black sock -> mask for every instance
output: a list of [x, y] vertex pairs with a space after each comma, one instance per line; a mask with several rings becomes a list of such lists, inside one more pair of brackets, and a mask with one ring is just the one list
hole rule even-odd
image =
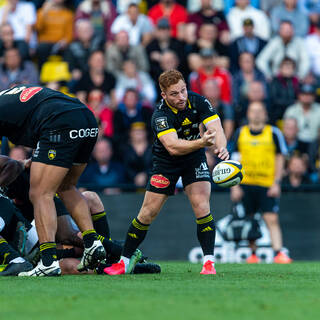
[[74, 247], [69, 249], [57, 249], [57, 259], [59, 260], [65, 258], [75, 258], [77, 257], [75, 251]]
[[207, 216], [200, 218], [196, 220], [197, 224], [197, 236], [201, 246], [204, 255], [212, 255], [214, 254], [215, 234], [215, 226], [213, 218], [210, 212]]
[[95, 230], [93, 229], [89, 229], [91, 230], [87, 230], [82, 233], [84, 245], [85, 248], [90, 248], [92, 246], [94, 241], [98, 239], [98, 236]]
[[57, 260], [57, 256], [56, 243], [54, 242], [45, 242], [41, 244], [40, 245], [40, 249], [41, 259], [44, 266], [50, 266], [53, 262]]
[[108, 222], [107, 218], [106, 213], [105, 211], [97, 213], [96, 213], [92, 215], [92, 219], [94, 228], [98, 234], [108, 239], [110, 239], [110, 231]]
[[1, 238], [0, 241], [0, 264], [7, 264], [12, 260], [18, 257], [20, 257], [19, 256], [18, 252], [13, 249], [8, 243], [5, 239]]
[[128, 258], [132, 256], [134, 252], [143, 241], [147, 233], [149, 226], [149, 225], [141, 223], [138, 219], [139, 218], [134, 218], [128, 230], [126, 238], [124, 247], [122, 253], [122, 255]]
[[280, 252], [280, 250], [274, 250], [274, 256], [277, 256]]
[[252, 255], [256, 255], [256, 250], [254, 249], [252, 249]]
[[117, 260], [119, 260], [123, 248], [121, 245], [117, 244], [112, 241], [107, 239], [104, 237], [100, 235], [98, 235], [98, 238], [102, 243], [105, 249], [107, 254], [113, 258], [114, 258]]

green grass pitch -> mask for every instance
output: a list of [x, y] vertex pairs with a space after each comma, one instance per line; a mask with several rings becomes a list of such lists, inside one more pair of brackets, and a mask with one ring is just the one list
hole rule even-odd
[[320, 262], [309, 263], [305, 262], [295, 263], [288, 265], [275, 265], [217, 264], [217, 276], [202, 276], [198, 274], [202, 266], [183, 262], [161, 262], [162, 273], [155, 275], [129, 275], [113, 277], [93, 275], [81, 276], [65, 276], [57, 278], [34, 278], [0, 277], [0, 284], [1, 293], [0, 302], [0, 320], [53, 319], [72, 320], [89, 319], [164, 320], [197, 319], [201, 320], [212, 319], [245, 319], [264, 320], [288, 319], [293, 320], [320, 319]]

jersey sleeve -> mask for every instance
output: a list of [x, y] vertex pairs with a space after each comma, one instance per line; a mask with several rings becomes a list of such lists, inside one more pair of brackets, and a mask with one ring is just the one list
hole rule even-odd
[[172, 132], [176, 132], [176, 130], [174, 126], [174, 122], [172, 118], [168, 114], [161, 112], [156, 111], [153, 116], [152, 119], [152, 129], [155, 135], [159, 138], [164, 135]]
[[200, 121], [205, 125], [213, 121], [215, 121], [219, 119], [219, 117], [216, 112], [215, 109], [207, 99], [201, 96], [200, 95], [197, 104], [197, 110], [199, 111], [200, 115]]
[[284, 156], [288, 154], [288, 151], [284, 136], [283, 135], [281, 131], [276, 127], [272, 127], [273, 131], [273, 138], [276, 148], [276, 153], [284, 155]]

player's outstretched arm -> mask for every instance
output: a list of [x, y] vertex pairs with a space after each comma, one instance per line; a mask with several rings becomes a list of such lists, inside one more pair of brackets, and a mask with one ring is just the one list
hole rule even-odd
[[229, 158], [229, 153], [227, 149], [227, 140], [222, 127], [220, 119], [214, 119], [216, 120], [210, 122], [206, 124], [207, 129], [211, 131], [212, 132], [216, 132], [215, 143], [215, 147], [214, 151], [217, 156], [222, 160], [228, 160]]
[[171, 132], [160, 137], [159, 139], [165, 148], [166, 148], [170, 155], [175, 156], [180, 156], [185, 155], [200, 149], [206, 147], [212, 146], [215, 142], [215, 138], [216, 132], [211, 131], [207, 130], [201, 138], [199, 139], [189, 141], [183, 139], [179, 139], [176, 132]]

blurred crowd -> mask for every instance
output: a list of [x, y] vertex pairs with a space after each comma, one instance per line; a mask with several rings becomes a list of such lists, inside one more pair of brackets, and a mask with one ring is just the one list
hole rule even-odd
[[[81, 178], [81, 183], [97, 190], [102, 189], [107, 193], [119, 192], [118, 186], [131, 185], [137, 188], [144, 187], [151, 164], [151, 152], [152, 134], [150, 130], [150, 119], [160, 95], [157, 79], [163, 71], [176, 68], [182, 72], [188, 84], [189, 89], [205, 96], [216, 108], [230, 144], [235, 129], [246, 123], [247, 106], [252, 102], [261, 101], [267, 106], [269, 122], [282, 130], [289, 148], [284, 183], [296, 188], [302, 185], [319, 183], [320, 149], [320, 1], [316, 0], [148, 0], [37, 0], [30, 1], [10, 0], [0, 0], [0, 91], [16, 84], [41, 84], [78, 98], [94, 112], [101, 129], [99, 138], [93, 153], [93, 159]], [[29, 151], [19, 146], [11, 146], [10, 155], [16, 159], [27, 157]], [[215, 163], [215, 158], [208, 152], [208, 162], [212, 168]]]

